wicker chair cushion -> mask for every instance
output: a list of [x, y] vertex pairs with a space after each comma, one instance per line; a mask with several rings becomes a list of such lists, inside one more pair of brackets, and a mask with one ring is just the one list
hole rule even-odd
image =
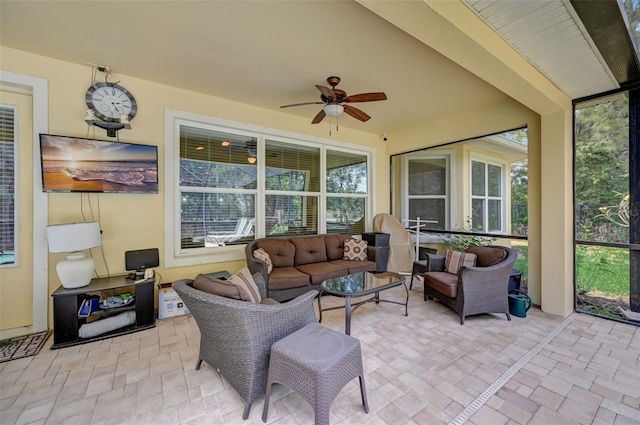
[[447, 272], [428, 272], [424, 274], [424, 282], [425, 286], [431, 287], [441, 294], [451, 298], [457, 297], [458, 287], [458, 276]]
[[264, 239], [258, 242], [256, 246], [265, 250], [269, 255], [271, 259], [273, 267], [277, 268], [282, 267], [294, 267], [294, 258], [296, 250], [295, 246], [290, 241], [275, 239]]
[[344, 253], [343, 258], [344, 260], [361, 261], [367, 261], [367, 241], [349, 238], [344, 241]]
[[329, 261], [339, 260], [343, 260], [344, 252], [344, 242], [346, 239], [350, 239], [350, 235], [338, 234], [332, 235], [326, 235], [325, 240], [327, 259]]
[[296, 267], [307, 264], [316, 263], [322, 263], [327, 261], [325, 238], [322, 236], [315, 237], [295, 238], [291, 240], [295, 247], [295, 265]]
[[260, 304], [265, 305], [278, 305], [281, 303], [276, 300], [271, 298], [263, 298], [260, 303]]
[[223, 280], [206, 276], [202, 274], [198, 274], [193, 281], [193, 287], [204, 292], [228, 298], [240, 300], [242, 299], [239, 287], [233, 283], [227, 280]]
[[457, 275], [459, 271], [462, 267], [471, 267], [475, 266], [476, 262], [476, 255], [472, 253], [463, 252], [451, 250], [447, 250], [445, 261], [445, 270], [449, 273]]
[[253, 252], [253, 256], [258, 259], [265, 262], [267, 265], [267, 273], [271, 273], [273, 269], [273, 264], [269, 255], [263, 248], [259, 248]]
[[254, 281], [250, 271], [246, 268], [242, 268], [236, 275], [232, 276], [227, 280], [223, 280], [207, 276], [200, 274], [196, 276], [193, 283], [193, 287], [199, 290], [216, 295], [228, 298], [259, 303], [261, 302], [261, 296], [258, 288]]
[[471, 246], [464, 251], [475, 254], [477, 257], [476, 266], [481, 267], [485, 267], [492, 266], [498, 264], [506, 259], [507, 255], [506, 251], [500, 247], [484, 246]]

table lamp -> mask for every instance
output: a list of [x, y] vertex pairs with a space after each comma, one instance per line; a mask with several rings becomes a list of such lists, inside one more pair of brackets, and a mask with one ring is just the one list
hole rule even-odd
[[81, 251], [100, 246], [101, 242], [100, 227], [99, 222], [82, 222], [47, 226], [47, 235], [49, 248], [49, 252], [54, 253], [58, 253], [69, 252], [65, 260], [60, 261], [56, 267], [57, 273], [63, 287], [69, 289], [77, 288], [85, 286], [89, 284], [95, 271], [95, 261]]

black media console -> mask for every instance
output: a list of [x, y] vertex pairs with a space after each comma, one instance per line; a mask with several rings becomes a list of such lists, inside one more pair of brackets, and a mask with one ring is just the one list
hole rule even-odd
[[[124, 275], [93, 279], [89, 285], [81, 288], [67, 289], [61, 286], [53, 294], [53, 342], [52, 349], [65, 347], [113, 337], [155, 327], [154, 293], [155, 280], [151, 278], [137, 284]], [[91, 338], [82, 338], [78, 335], [81, 325], [131, 310], [136, 312], [136, 319], [134, 323]], [[88, 296], [96, 295], [100, 296], [101, 301], [110, 296], [121, 294], [128, 291], [132, 292], [135, 299], [131, 304], [111, 309], [98, 309], [91, 313], [89, 317], [80, 317], [78, 313], [83, 300]]]

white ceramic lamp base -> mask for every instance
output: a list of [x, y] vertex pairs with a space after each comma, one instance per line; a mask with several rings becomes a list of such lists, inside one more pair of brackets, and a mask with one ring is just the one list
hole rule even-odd
[[90, 282], [95, 270], [95, 262], [92, 258], [88, 257], [82, 252], [73, 252], [67, 255], [67, 259], [59, 262], [56, 267], [57, 273], [61, 282], [63, 287], [67, 289], [72, 289], [87, 286]]

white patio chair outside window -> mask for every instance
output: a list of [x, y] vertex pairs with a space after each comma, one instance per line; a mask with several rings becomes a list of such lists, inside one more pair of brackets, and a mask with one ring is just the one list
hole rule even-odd
[[205, 247], [209, 247], [224, 246], [228, 243], [253, 234], [253, 230], [255, 219], [242, 218], [237, 221], [235, 230], [230, 233], [224, 233], [208, 234], [205, 238]]

